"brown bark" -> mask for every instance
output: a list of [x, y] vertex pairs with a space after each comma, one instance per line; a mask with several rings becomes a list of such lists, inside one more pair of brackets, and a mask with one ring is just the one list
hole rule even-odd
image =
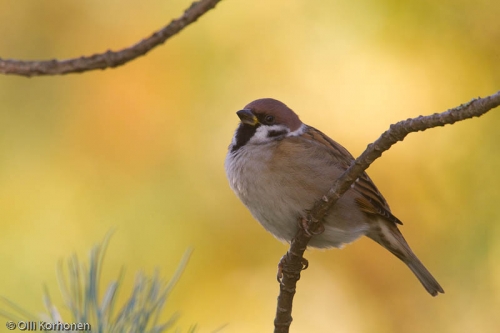
[[73, 73], [79, 73], [92, 70], [118, 67], [140, 56], [144, 55], [157, 46], [164, 43], [168, 39], [181, 31], [186, 27], [191, 24], [208, 11], [216, 6], [222, 0], [203, 0], [195, 2], [186, 10], [182, 16], [174, 20], [169, 24], [149, 37], [140, 41], [134, 45], [118, 51], [113, 51], [109, 50], [104, 53], [64, 60], [25, 61], [12, 59], [5, 59], [0, 58], [0, 73], [5, 74], [13, 74], [28, 77], [46, 75], [59, 75]]
[[[458, 121], [480, 116], [500, 105], [500, 91], [492, 95], [484, 98], [478, 98], [457, 107], [441, 113], [404, 120], [392, 125], [374, 142], [368, 145], [366, 149], [351, 165], [324, 196], [316, 202], [314, 206], [307, 214], [306, 218], [309, 232], [313, 233], [321, 228], [321, 222], [327, 212], [369, 166], [387, 150], [398, 141], [402, 141], [409, 133], [421, 131], [436, 127], [454, 123]], [[281, 261], [283, 275], [280, 284], [280, 292], [278, 298], [274, 333], [288, 333], [292, 318], [291, 314], [294, 296], [304, 261], [303, 255], [311, 236], [305, 232], [303, 228], [300, 228], [291, 243], [290, 248]]]

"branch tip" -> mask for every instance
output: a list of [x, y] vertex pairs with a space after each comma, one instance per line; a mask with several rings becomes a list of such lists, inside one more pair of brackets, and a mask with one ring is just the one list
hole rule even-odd
[[211, 9], [215, 7], [221, 0], [201, 0], [191, 4], [189, 8], [185, 10], [182, 16], [173, 20], [165, 27], [155, 32], [149, 37], [127, 48], [117, 51], [108, 50], [104, 53], [64, 60], [26, 61], [11, 59], [5, 59], [0, 58], [0, 74], [10, 74], [28, 77], [47, 75], [60, 75], [72, 73], [79, 73], [99, 69], [115, 68], [146, 54], [157, 46], [162, 44], [171, 37], [181, 31]]
[[[379, 157], [394, 144], [404, 139], [409, 133], [416, 132], [480, 116], [500, 105], [500, 91], [485, 98], [478, 98], [442, 113], [437, 113], [427, 116], [422, 115], [392, 124], [376, 141], [367, 145], [366, 149], [336, 181], [328, 192], [317, 201], [307, 215], [307, 223], [309, 228], [316, 228], [321, 222], [328, 211], [351, 186], [358, 177]], [[298, 265], [303, 258], [304, 252], [311, 237], [306, 234], [301, 227], [292, 241], [286, 256], [286, 273], [281, 281], [275, 321], [275, 333], [288, 333], [292, 321], [291, 314], [294, 294], [296, 290], [296, 285], [303, 267]]]

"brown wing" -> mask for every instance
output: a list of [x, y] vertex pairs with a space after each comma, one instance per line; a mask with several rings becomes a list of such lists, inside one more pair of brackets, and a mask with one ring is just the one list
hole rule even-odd
[[[353, 188], [359, 195], [359, 197], [355, 199], [360, 209], [367, 214], [383, 217], [383, 218], [396, 224], [403, 224], [400, 220], [391, 213], [389, 205], [367, 174], [364, 172], [355, 182]], [[354, 159], [352, 155], [342, 146], [330, 138], [320, 131], [310, 126], [308, 126], [302, 137], [326, 146], [331, 152], [338, 163], [337, 165], [344, 170], [348, 169]]]

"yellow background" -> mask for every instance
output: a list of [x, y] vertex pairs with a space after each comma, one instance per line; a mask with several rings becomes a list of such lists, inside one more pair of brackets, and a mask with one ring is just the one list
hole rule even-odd
[[[226, 150], [238, 122], [235, 112], [254, 99], [264, 97], [279, 98], [297, 112], [305, 123], [317, 127], [358, 155], [392, 123], [410, 117], [444, 111], [478, 96], [485, 96], [500, 90], [500, 39], [499, 2], [485, 1], [294, 0], [262, 1], [224, 0], [206, 16], [149, 54], [116, 69], [63, 76], [30, 78], [0, 75], [0, 294], [35, 312], [42, 312], [42, 284], [47, 283], [56, 304], [62, 307], [55, 271], [57, 261], [76, 253], [84, 258], [92, 245], [102, 239], [108, 230], [115, 228], [104, 265], [103, 288], [124, 264], [127, 270], [122, 296], [131, 288], [136, 270], [152, 273], [157, 266], [165, 277], [170, 276], [187, 247], [194, 247], [192, 258], [164, 313], [181, 312], [180, 328], [199, 323], [199, 332], [210, 332], [227, 323], [223, 332], [271, 332], [278, 286], [275, 280], [276, 264], [287, 248], [263, 230], [231, 192], [226, 181], [223, 166]], [[292, 332], [454, 332], [497, 332], [500, 322], [500, 190], [499, 109], [480, 118], [410, 136], [395, 146], [369, 169], [369, 173], [405, 225], [401, 228], [412, 248], [447, 292], [432, 299], [405, 266], [381, 247], [365, 238], [341, 250], [306, 252], [311, 267], [301, 275], [294, 306]], [[87, 0], [83, 1], [0, 1], [0, 57], [23, 59], [63, 59], [124, 48], [147, 36], [181, 14], [190, 1]]]

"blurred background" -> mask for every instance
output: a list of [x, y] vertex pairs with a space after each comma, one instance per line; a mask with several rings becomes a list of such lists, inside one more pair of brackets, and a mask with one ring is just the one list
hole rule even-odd
[[[115, 229], [104, 263], [103, 287], [126, 266], [123, 294], [132, 286], [136, 270], [151, 273], [158, 267], [166, 279], [172, 274], [186, 248], [193, 247], [194, 253], [164, 312], [167, 319], [176, 310], [182, 314], [178, 326], [184, 329], [197, 322], [201, 332], [210, 332], [227, 323], [223, 332], [272, 332], [278, 288], [275, 266], [288, 247], [276, 240], [257, 223], [229, 189], [223, 166], [226, 150], [238, 122], [235, 112], [254, 99], [270, 96], [280, 100], [296, 111], [304, 122], [319, 128], [357, 155], [395, 121], [446, 110], [477, 97], [500, 91], [500, 22], [498, 18], [500, 2], [483, 1], [293, 0], [259, 1], [225, 0], [200, 20], [147, 55], [116, 69], [52, 77], [0, 76], [0, 294], [36, 313], [42, 311], [43, 284], [47, 285], [57, 305], [64, 305], [58, 291], [55, 269], [58, 261], [75, 253], [82, 256], [111, 229]], [[393, 212], [405, 223], [401, 230], [416, 253], [447, 292], [436, 298], [430, 297], [409, 270], [392, 255], [367, 238], [339, 250], [306, 252], [311, 267], [301, 275], [294, 306], [292, 332], [496, 332], [500, 324], [500, 210], [500, 157], [499, 138], [500, 113], [498, 109], [479, 118], [409, 136], [373, 164], [368, 172], [390, 204]], [[180, 15], [191, 3], [183, 0], [137, 2], [129, 0], [45, 1], [0, 1], [0, 57], [22, 59], [63, 59], [124, 48], [147, 36]]]

